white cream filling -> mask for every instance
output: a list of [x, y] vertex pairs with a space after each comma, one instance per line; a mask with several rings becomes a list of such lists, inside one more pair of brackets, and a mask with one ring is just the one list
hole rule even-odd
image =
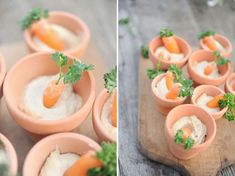
[[160, 55], [158, 54], [163, 53], [163, 59], [169, 58], [169, 62], [170, 61], [174, 62], [182, 60], [184, 58], [184, 54], [182, 53], [178, 54], [174, 53], [171, 53], [163, 46], [159, 47], [155, 50], [155, 54], [158, 58], [159, 56]]
[[4, 164], [8, 165], [8, 159], [6, 153], [6, 152], [3, 148], [2, 149], [0, 145], [0, 165]]
[[24, 95], [22, 104], [19, 108], [24, 112], [32, 116], [33, 117], [45, 120], [53, 120], [65, 118], [70, 115], [77, 111], [82, 105], [82, 99], [78, 94], [73, 91], [73, 86], [70, 84], [66, 84], [63, 92], [61, 96], [57, 102], [54, 106], [50, 108], [46, 108], [43, 103], [43, 95], [48, 83], [54, 80], [57, 80], [58, 76], [59, 75], [56, 75], [52, 76], [42, 76], [35, 79], [30, 82], [26, 87]]
[[202, 61], [198, 63], [195, 65], [195, 69], [198, 74], [206, 76], [212, 78], [217, 78], [221, 76], [217, 67], [216, 67], [212, 73], [208, 75], [205, 75], [204, 73], [204, 69], [210, 64], [214, 62], [215, 61], [209, 62], [205, 60], [206, 61]]
[[157, 83], [156, 88], [156, 92], [160, 97], [165, 98], [167, 94], [169, 91], [166, 84], [166, 80], [165, 76]]
[[198, 98], [196, 104], [197, 102], [198, 106], [206, 110], [207, 112], [212, 113], [219, 112], [220, 110], [220, 108], [211, 108], [207, 106], [207, 103], [215, 97], [210, 96], [205, 93], [204, 93]]
[[194, 140], [194, 144], [200, 144], [204, 142], [205, 141], [205, 137], [207, 133], [207, 130], [205, 125], [194, 115], [190, 116], [184, 116], [175, 122], [172, 128], [173, 135], [175, 136], [178, 130], [179, 130], [185, 127], [189, 127], [190, 126], [192, 130], [192, 134], [189, 136]]
[[57, 149], [52, 152], [51, 152], [49, 156], [46, 160], [40, 172], [40, 175], [38, 176], [63, 176], [67, 169], [71, 167], [79, 158], [79, 155], [72, 153], [67, 153], [61, 154], [59, 150], [60, 149]]

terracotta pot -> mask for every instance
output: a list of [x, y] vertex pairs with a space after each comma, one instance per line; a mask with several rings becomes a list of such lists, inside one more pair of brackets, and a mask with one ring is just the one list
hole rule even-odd
[[4, 58], [0, 53], [0, 99], [2, 97], [3, 93], [2, 87], [6, 73], [6, 66]]
[[198, 50], [194, 52], [193, 52], [189, 59], [187, 68], [188, 70], [189, 75], [196, 84], [204, 84], [215, 85], [215, 86], [223, 84], [230, 73], [231, 71], [231, 63], [229, 63], [223, 66], [219, 67], [219, 69], [221, 76], [217, 78], [211, 78], [204, 75], [202, 75], [196, 72], [195, 67], [195, 65], [199, 62], [206, 60], [208, 61], [212, 61], [215, 59], [213, 53], [207, 50]]
[[[222, 56], [227, 58], [231, 57], [232, 51], [232, 45], [230, 41], [225, 37], [221, 35], [217, 34], [214, 35], [215, 41], [216, 39], [219, 43], [223, 44], [222, 45], [226, 50], [226, 52], [219, 53], [222, 55]], [[204, 49], [208, 50], [207, 46], [205, 45], [202, 39], [200, 41], [200, 46], [203, 50]]]
[[186, 97], [182, 98], [178, 98], [175, 100], [173, 100], [161, 97], [156, 93], [156, 86], [161, 79], [166, 76], [166, 73], [162, 74], [161, 74], [154, 78], [151, 84], [152, 92], [154, 96], [156, 103], [156, 107], [160, 113], [161, 112], [163, 114], [167, 114], [171, 109], [179, 105], [183, 104], [186, 99]]
[[103, 124], [101, 120], [101, 116], [103, 108], [103, 107], [105, 103], [108, 99], [110, 96], [106, 89], [103, 89], [99, 95], [97, 97], [94, 104], [93, 109], [93, 126], [97, 135], [101, 141], [108, 141], [117, 143], [117, 137], [113, 137], [106, 128]]
[[[208, 113], [203, 109], [195, 105], [189, 104], [185, 104], [174, 108], [168, 114], [165, 123], [165, 134], [170, 151], [175, 157], [181, 159], [185, 160], [190, 159], [194, 157], [198, 154], [206, 150], [212, 143], [215, 137], [216, 133], [216, 124], [214, 118]], [[207, 134], [206, 139], [204, 143], [193, 146], [191, 149], [185, 150], [183, 145], [177, 145], [174, 141], [174, 136], [172, 132], [172, 127], [175, 122], [179, 119], [184, 116], [188, 116], [191, 115], [196, 115], [198, 119], [202, 121], [202, 123], [206, 126], [207, 130]]]
[[235, 83], [235, 73], [232, 73], [231, 76], [230, 74], [226, 80], [225, 85], [225, 91], [231, 93], [235, 94], [235, 92], [232, 87], [231, 84], [232, 82]]
[[2, 141], [5, 148], [6, 152], [9, 162], [9, 171], [11, 175], [17, 175], [18, 163], [16, 152], [13, 146], [9, 140], [2, 134], [0, 132], [0, 141]]
[[[191, 98], [191, 102], [195, 105], [197, 105], [197, 99], [204, 93], [208, 94], [207, 95], [215, 97], [216, 96], [221, 94], [225, 94], [225, 92], [219, 88], [215, 86], [209, 85], [203, 85], [199, 86], [194, 89], [193, 96]], [[227, 107], [225, 108], [224, 108], [218, 112], [212, 113], [209, 114], [213, 117], [214, 117], [215, 121], [216, 120], [220, 118], [223, 117], [224, 113], [227, 111]]]
[[161, 61], [161, 65], [162, 69], [166, 70], [170, 65], [175, 64], [179, 66], [180, 68], [184, 66], [187, 62], [191, 53], [191, 48], [189, 44], [183, 39], [177, 36], [175, 36], [177, 42], [181, 50], [184, 55], [184, 58], [181, 60], [176, 62], [164, 60], [159, 59], [155, 54], [155, 51], [158, 47], [163, 46], [162, 40], [161, 37], [158, 36], [156, 37], [150, 41], [149, 46], [149, 57], [152, 62], [154, 66], [155, 67], [159, 61], [160, 63]]
[[[74, 15], [66, 12], [55, 11], [49, 13], [49, 17], [46, 20], [50, 23], [59, 25], [63, 26], [68, 29], [77, 34], [80, 34], [82, 37], [81, 41], [78, 45], [73, 47], [73, 48], [63, 51], [65, 53], [69, 55], [72, 55], [77, 57], [80, 58], [83, 56], [88, 46], [90, 39], [90, 32], [87, 26], [81, 19]], [[24, 35], [25, 40], [28, 47], [31, 52], [45, 51], [42, 49], [38, 46], [35, 43], [32, 39], [32, 33], [29, 31], [31, 30], [25, 30]]]
[[96, 142], [85, 136], [79, 134], [71, 133], [58, 133], [60, 134], [55, 134], [47, 137], [43, 139], [33, 146], [33, 147], [29, 152], [25, 160], [23, 168], [23, 176], [36, 176], [39, 174], [42, 167], [49, 154], [56, 149], [57, 146], [61, 153], [75, 153], [81, 155], [86, 153], [91, 150], [99, 151], [102, 148]]
[[71, 131], [82, 123], [87, 117], [92, 108], [93, 103], [95, 98], [95, 80], [91, 72], [85, 72], [81, 78], [74, 86], [74, 91], [78, 93], [82, 97], [83, 101], [83, 105], [78, 111], [67, 117], [62, 119], [54, 120], [41, 120], [37, 118], [31, 116], [23, 112], [19, 109], [19, 105], [22, 104], [22, 99], [24, 92], [25, 88], [29, 82], [36, 78], [40, 76], [47, 75], [53, 75], [59, 72], [58, 67], [55, 62], [51, 58], [51, 52], [41, 52], [28, 55], [23, 58], [16, 63], [9, 72], [6, 77], [4, 87], [4, 94], [9, 112], [15, 121], [22, 127], [28, 131], [32, 133], [43, 135], [47, 135], [53, 133], [60, 132], [64, 132]]

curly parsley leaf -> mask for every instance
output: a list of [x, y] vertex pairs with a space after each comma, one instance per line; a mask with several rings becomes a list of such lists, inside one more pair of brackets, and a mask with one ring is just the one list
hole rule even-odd
[[149, 48], [147, 44], [142, 44], [140, 48], [142, 57], [146, 59], [149, 57]]
[[104, 84], [105, 87], [110, 94], [117, 86], [117, 79], [116, 81], [117, 77], [117, 67], [116, 67], [109, 72], [110, 73], [105, 73], [103, 78], [105, 83]]
[[130, 18], [128, 17], [124, 18], [119, 19], [119, 25], [128, 25], [130, 22]]
[[184, 149], [187, 150], [192, 148], [194, 143], [194, 140], [190, 137], [189, 137], [185, 139], [183, 137], [183, 130], [179, 129], [178, 131], [177, 129], [177, 132], [175, 136], [175, 143], [178, 144], [182, 144], [184, 145]]
[[218, 66], [222, 66], [232, 61], [230, 61], [230, 60], [223, 57], [222, 57], [218, 51], [214, 51], [213, 53], [216, 59], [215, 60], [215, 61]]
[[156, 68], [152, 69], [148, 69], [146, 70], [148, 78], [152, 80], [153, 79], [157, 76], [165, 72], [161, 69], [161, 64], [159, 61], [156, 66]]
[[227, 119], [229, 121], [234, 121], [235, 119], [235, 95], [231, 93], [227, 93], [224, 95], [224, 99], [219, 100], [218, 103], [220, 108], [222, 109], [226, 107], [228, 108], [224, 115], [225, 119]]
[[30, 27], [31, 27], [32, 24], [37, 21], [41, 20], [43, 18], [48, 18], [49, 14], [47, 9], [36, 8], [32, 10], [20, 21], [22, 22], [20, 22], [22, 30], [24, 30]]
[[215, 35], [215, 32], [211, 30], [206, 30], [208, 31], [204, 31], [198, 34], [198, 39], [203, 39], [205, 37]]
[[160, 33], [160, 37], [169, 37], [174, 35], [173, 31], [172, 30], [167, 28], [162, 28], [164, 29], [161, 29]]

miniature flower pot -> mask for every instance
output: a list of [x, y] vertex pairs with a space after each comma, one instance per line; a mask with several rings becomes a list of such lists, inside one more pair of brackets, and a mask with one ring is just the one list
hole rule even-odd
[[[212, 143], [215, 137], [216, 133], [216, 124], [214, 118], [208, 113], [203, 109], [195, 105], [189, 104], [185, 104], [174, 108], [168, 114], [165, 123], [165, 134], [167, 142], [168, 145], [171, 153], [177, 158], [185, 160], [190, 159], [194, 157], [198, 154], [206, 150]], [[207, 130], [207, 135], [205, 140], [203, 144], [194, 145], [191, 149], [185, 150], [183, 145], [179, 145], [175, 143], [174, 138], [173, 132], [172, 131], [172, 127], [175, 122], [184, 116], [189, 116], [192, 115], [196, 115], [199, 120], [206, 126]]]
[[195, 68], [197, 63], [205, 60], [208, 61], [214, 61], [214, 53], [206, 50], [198, 50], [194, 52], [193, 52], [189, 59], [188, 63], [188, 67], [187, 67], [189, 75], [193, 81], [197, 84], [204, 84], [213, 85], [217, 86], [223, 84], [230, 73], [231, 71], [231, 63], [227, 63], [226, 65], [218, 67], [221, 76], [217, 78], [213, 78], [197, 73], [196, 68]]
[[0, 132], [0, 141], [3, 143], [6, 153], [9, 163], [8, 162], [9, 166], [9, 171], [10, 175], [17, 175], [18, 163], [16, 152], [13, 146], [9, 140], [2, 134]]
[[[191, 98], [191, 102], [195, 105], [197, 105], [197, 101], [200, 96], [204, 93], [205, 93], [210, 96], [214, 97], [221, 94], [225, 94], [225, 92], [219, 88], [215, 86], [209, 85], [203, 85], [196, 87], [194, 90], [193, 94]], [[212, 113], [209, 114], [216, 120], [222, 117], [223, 117], [224, 113], [227, 111], [227, 107], [225, 108], [224, 108], [218, 112]]]
[[[81, 97], [83, 101], [83, 104], [79, 110], [72, 114], [67, 117], [61, 119], [55, 120], [43, 120], [36, 118], [21, 111], [19, 107], [22, 103], [24, 91], [28, 83], [29, 83], [34, 79], [40, 76], [47, 75], [53, 75], [58, 73], [59, 69], [57, 65], [51, 58], [52, 52], [40, 52], [26, 56], [17, 62], [8, 73], [5, 80], [4, 87], [4, 94], [6, 101], [8, 110], [13, 118], [18, 124], [29, 132], [41, 135], [47, 135], [52, 133], [61, 132], [67, 132], [72, 130], [81, 124], [87, 117], [92, 108], [93, 103], [95, 98], [95, 80], [91, 72], [85, 72], [79, 81], [73, 85], [74, 92], [78, 93]], [[72, 56], [68, 56], [69, 58]]]
[[0, 99], [2, 97], [3, 93], [2, 87], [3, 85], [4, 80], [6, 73], [6, 66], [4, 58], [0, 53]]
[[175, 64], [180, 68], [184, 66], [187, 62], [191, 53], [191, 48], [189, 44], [183, 39], [177, 36], [175, 36], [175, 38], [181, 50], [184, 55], [184, 58], [182, 60], [178, 61], [174, 61], [162, 60], [155, 55], [155, 51], [158, 47], [163, 46], [162, 40], [161, 37], [158, 36], [151, 40], [151, 42], [149, 44], [149, 57], [155, 67], [159, 61], [160, 63], [161, 61], [161, 65], [162, 69], [166, 70], [170, 65]]
[[91, 150], [99, 151], [101, 148], [96, 142], [85, 136], [73, 133], [58, 133], [60, 134], [55, 134], [47, 137], [43, 139], [33, 146], [33, 147], [29, 152], [25, 160], [23, 168], [23, 174], [24, 176], [28, 176], [39, 175], [41, 169], [45, 161], [51, 152], [57, 149], [55, 148], [59, 149], [61, 153], [75, 153], [79, 155], [85, 154], [86, 153]]
[[[49, 16], [46, 20], [50, 23], [52, 24], [56, 24], [64, 27], [70, 30], [76, 34], [81, 35], [81, 40], [78, 45], [64, 51], [62, 51], [66, 54], [75, 56], [79, 58], [81, 58], [84, 54], [88, 46], [90, 39], [90, 34], [89, 30], [87, 26], [81, 19], [74, 15], [66, 12], [55, 11], [53, 12], [49, 12]], [[32, 34], [30, 30], [28, 29], [29, 30], [25, 30], [24, 35], [25, 41], [28, 47], [31, 52], [45, 51], [34, 42], [32, 38]]]
[[110, 97], [110, 95], [107, 91], [106, 89], [103, 89], [99, 95], [97, 97], [94, 104], [93, 109], [93, 126], [97, 135], [101, 141], [106, 141], [115, 142], [116, 144], [117, 140], [117, 136], [113, 136], [111, 132], [109, 131], [108, 130], [101, 120], [101, 118], [103, 107], [106, 102]]
[[159, 96], [156, 91], [156, 86], [160, 80], [166, 76], [166, 73], [162, 74], [161, 74], [154, 78], [151, 84], [152, 92], [154, 96], [156, 103], [156, 107], [158, 111], [165, 115], [173, 108], [179, 105], [183, 104], [186, 99], [185, 97], [183, 98], [178, 98], [175, 100], [164, 98]]
[[[222, 44], [222, 46], [227, 50], [224, 52], [220, 53], [223, 57], [227, 58], [231, 57], [232, 51], [232, 45], [230, 41], [225, 37], [221, 35], [217, 34], [216, 33], [213, 37], [220, 43]], [[204, 43], [202, 39], [200, 41], [200, 47], [203, 49], [208, 50], [208, 48]]]
[[231, 93], [235, 94], [235, 89], [234, 91], [233, 86], [235, 83], [235, 73], [233, 73], [229, 75], [225, 83], [225, 91]]

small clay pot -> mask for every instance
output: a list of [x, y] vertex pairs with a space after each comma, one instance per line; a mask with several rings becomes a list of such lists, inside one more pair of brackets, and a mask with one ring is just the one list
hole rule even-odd
[[117, 143], [117, 137], [112, 136], [103, 124], [101, 120], [101, 118], [103, 107], [105, 103], [109, 98], [111, 96], [107, 91], [106, 89], [103, 89], [97, 97], [94, 104], [93, 109], [93, 126], [97, 135], [101, 141], [108, 141]]
[[[85, 72], [81, 78], [78, 82], [74, 84], [74, 91], [82, 97], [83, 103], [82, 107], [77, 111], [69, 116], [62, 119], [54, 120], [41, 120], [25, 113], [20, 110], [19, 107], [22, 103], [24, 92], [27, 85], [34, 79], [40, 76], [47, 75], [54, 75], [58, 73], [59, 69], [56, 63], [51, 59], [51, 54], [54, 52], [41, 52], [32, 54], [26, 56], [17, 62], [8, 73], [5, 80], [4, 87], [4, 94], [6, 101], [8, 110], [15, 121], [22, 127], [28, 131], [40, 135], [47, 135], [52, 133], [61, 132], [67, 132], [72, 130], [81, 124], [87, 117], [92, 108], [93, 103], [95, 98], [95, 80], [92, 72]], [[70, 58], [72, 56], [67, 56]], [[68, 61], [72, 61], [71, 59]]]
[[[212, 143], [215, 137], [216, 133], [216, 124], [214, 118], [208, 113], [203, 109], [195, 105], [191, 104], [185, 104], [176, 107], [169, 112], [166, 118], [165, 125], [165, 134], [170, 151], [175, 157], [184, 160], [190, 159], [194, 157], [198, 154], [206, 150]], [[191, 149], [185, 150], [183, 145], [180, 145], [176, 144], [174, 140], [174, 136], [172, 132], [172, 127], [175, 122], [184, 116], [189, 116], [192, 115], [196, 115], [199, 120], [206, 126], [207, 130], [207, 135], [204, 143], [196, 145], [194, 145]]]
[[[77, 57], [80, 58], [83, 56], [88, 46], [90, 39], [90, 32], [87, 26], [81, 19], [74, 15], [66, 12], [56, 11], [52, 11], [54, 12], [49, 12], [49, 16], [46, 20], [50, 23], [59, 25], [64, 27], [70, 30], [76, 34], [77, 34], [81, 35], [81, 39], [80, 43], [76, 46], [74, 46], [74, 47], [64, 51], [63, 52], [69, 55], [72, 55]], [[31, 31], [28, 29], [24, 31], [24, 35], [25, 41], [28, 47], [31, 52], [34, 52], [45, 51], [37, 45], [33, 40]]]
[[150, 41], [149, 46], [149, 57], [152, 62], [154, 66], [155, 67], [159, 61], [161, 64], [161, 68], [165, 70], [167, 70], [167, 69], [170, 65], [175, 64], [180, 68], [184, 66], [187, 62], [191, 53], [191, 48], [189, 44], [183, 39], [177, 36], [175, 36], [175, 38], [180, 48], [180, 49], [184, 55], [184, 58], [182, 60], [178, 61], [174, 61], [162, 60], [155, 55], [155, 50], [159, 47], [163, 46], [163, 44], [162, 40], [160, 36], [158, 36], [156, 37]]
[[6, 73], [6, 66], [4, 58], [0, 53], [0, 98], [1, 98], [3, 94], [3, 90], [2, 87]]
[[17, 175], [18, 166], [18, 162], [16, 152], [13, 146], [9, 140], [2, 134], [0, 132], [0, 141], [2, 141], [3, 145], [4, 145], [7, 156], [9, 163], [9, 171], [10, 175]]
[[59, 149], [61, 153], [75, 153], [79, 155], [82, 155], [87, 153], [87, 152], [92, 150], [97, 151], [101, 149], [101, 147], [96, 142], [89, 138], [85, 136], [79, 134], [71, 133], [59, 133], [47, 137], [43, 139], [34, 145], [32, 149], [29, 152], [26, 157], [23, 168], [23, 175], [26, 176], [33, 176], [39, 175], [41, 169], [45, 161], [51, 152], [53, 152], [57, 148]]
[[235, 92], [232, 87], [231, 84], [231, 83], [235, 83], [235, 73], [231, 73], [233, 74], [230, 74], [226, 80], [225, 85], [225, 91], [231, 93], [235, 94]]
[[[230, 41], [225, 37], [221, 35], [217, 34], [216, 34], [212, 37], [214, 37], [214, 39], [218, 41], [226, 50], [226, 52], [219, 53], [224, 57], [227, 58], [231, 57], [232, 51], [232, 45]], [[203, 49], [208, 50], [208, 48], [204, 43], [202, 39], [200, 41], [200, 47]]]
[[160, 80], [166, 76], [166, 73], [162, 74], [161, 74], [154, 78], [151, 84], [152, 92], [154, 96], [156, 103], [156, 107], [158, 110], [160, 112], [165, 115], [173, 108], [179, 105], [183, 104], [186, 99], [186, 97], [182, 98], [178, 98], [174, 100], [161, 97], [156, 93], [156, 86]]
[[215, 58], [213, 52], [206, 50], [198, 50], [194, 52], [193, 52], [189, 59], [187, 68], [188, 70], [189, 75], [193, 81], [197, 84], [204, 84], [213, 85], [217, 86], [223, 84], [230, 73], [231, 71], [231, 63], [227, 63], [226, 65], [218, 67], [221, 76], [217, 78], [211, 78], [207, 76], [197, 73], [195, 67], [197, 63], [205, 60], [210, 61], [214, 61]]
[[[225, 92], [219, 88], [215, 86], [209, 85], [201, 85], [197, 87], [194, 90], [193, 94], [191, 98], [191, 102], [195, 105], [197, 105], [197, 99], [204, 93], [208, 94], [207, 95], [215, 97], [216, 96], [221, 94], [225, 94]], [[213, 117], [214, 117], [215, 121], [216, 120], [222, 117], [223, 117], [224, 113], [227, 111], [227, 107], [225, 108], [224, 108], [218, 112], [212, 113], [209, 114]]]

